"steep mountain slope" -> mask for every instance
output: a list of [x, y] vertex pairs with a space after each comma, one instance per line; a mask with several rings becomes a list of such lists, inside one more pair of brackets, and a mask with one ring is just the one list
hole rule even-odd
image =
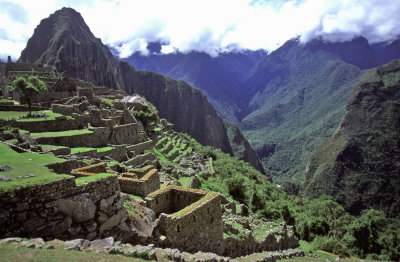
[[243, 90], [242, 83], [250, 70], [260, 59], [267, 54], [263, 51], [245, 51], [238, 53], [231, 52], [222, 54], [214, 58], [204, 53], [194, 52], [186, 54], [178, 53], [164, 55], [159, 53], [161, 48], [160, 43], [151, 43], [148, 47], [148, 51], [152, 53], [148, 56], [143, 56], [137, 53], [124, 60], [141, 70], [145, 70], [154, 71], [174, 78], [183, 80], [204, 92], [219, 114], [225, 119], [238, 123], [247, 113], [247, 106], [242, 98], [241, 90]]
[[43, 19], [28, 42], [26, 47], [21, 54], [20, 61], [30, 63], [50, 65], [54, 66], [60, 72], [66, 71], [74, 77], [92, 82], [97, 85], [104, 85], [116, 89], [123, 89], [123, 80], [118, 61], [111, 56], [107, 47], [102, 44], [101, 40], [95, 37], [90, 30], [79, 13], [72, 9], [68, 8], [63, 8], [46, 19]]
[[362, 78], [357, 85], [346, 108], [346, 113], [334, 135], [319, 146], [314, 152], [307, 167], [305, 189], [305, 195], [309, 197], [316, 197], [322, 194], [329, 194], [333, 196], [351, 212], [357, 214], [363, 209], [368, 208], [381, 209], [391, 216], [398, 216], [400, 209], [400, 94], [400, 60], [396, 60], [384, 66], [370, 70]]
[[350, 43], [327, 44], [320, 41], [314, 41], [304, 45], [295, 40], [289, 41], [257, 64], [251, 73], [251, 77], [247, 81], [247, 91], [246, 96], [249, 101], [249, 106], [253, 112], [243, 119], [241, 127], [246, 137], [255, 149], [262, 160], [264, 168], [275, 171], [277, 181], [290, 179], [301, 181], [306, 163], [313, 149], [326, 138], [332, 134], [344, 113], [346, 103], [353, 87], [362, 73], [359, 67], [343, 62], [344, 50], [348, 48], [357, 52], [346, 58], [347, 61], [364, 67], [372, 63], [369, 59], [364, 58], [365, 54], [372, 53], [371, 49], [366, 41], [356, 40]]
[[72, 76], [93, 82], [98, 85], [104, 85], [125, 90], [131, 94], [136, 93], [144, 96], [156, 106], [163, 116], [175, 125], [177, 131], [186, 132], [190, 134], [201, 143], [214, 146], [221, 149], [225, 152], [232, 153], [231, 148], [222, 119], [217, 114], [215, 110], [202, 93], [181, 82], [176, 81], [154, 73], [139, 72], [129, 65], [114, 58], [106, 46], [102, 44], [100, 40], [95, 38], [79, 13], [68, 7], [57, 11], [48, 18], [41, 21], [21, 55], [20, 61], [31, 63], [40, 63], [53, 66], [60, 71], [68, 71]]
[[[263, 173], [264, 173], [263, 167], [256, 153], [244, 137], [239, 127], [234, 123], [224, 120], [224, 124], [227, 130], [228, 137], [233, 150], [235, 156], [239, 159], [246, 161], [252, 165], [256, 169]], [[272, 179], [271, 177], [268, 178]]]

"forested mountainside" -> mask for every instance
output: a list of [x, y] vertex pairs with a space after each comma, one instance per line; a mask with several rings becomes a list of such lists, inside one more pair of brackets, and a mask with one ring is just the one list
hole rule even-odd
[[244, 135], [261, 158], [264, 168], [273, 174], [275, 181], [281, 182], [289, 180], [300, 182], [304, 181], [304, 170], [311, 153], [323, 140], [332, 135], [344, 114], [346, 104], [354, 87], [364, 71], [400, 57], [399, 41], [371, 44], [362, 36], [349, 41], [340, 43], [332, 43], [316, 40], [303, 44], [297, 39], [290, 40], [270, 54], [260, 52], [226, 53], [214, 58], [202, 53], [176, 54], [160, 55], [160, 47], [155, 44], [149, 45], [150, 56], [141, 56], [137, 53], [125, 60], [139, 68], [149, 69], [189, 81], [196, 87], [204, 91], [219, 113], [226, 119], [238, 123]]
[[204, 92], [217, 111], [223, 118], [235, 123], [239, 123], [244, 116], [248, 115], [247, 106], [242, 96], [242, 92], [243, 88], [242, 84], [247, 77], [248, 73], [257, 62], [268, 54], [264, 51], [253, 51], [231, 52], [223, 53], [216, 57], [212, 57], [206, 53], [194, 52], [186, 54], [179, 53], [164, 54], [160, 53], [161, 47], [161, 43], [152, 43], [148, 46], [149, 56], [143, 56], [138, 52], [123, 60], [131, 64], [137, 69], [157, 72], [174, 78], [183, 80]]
[[313, 198], [325, 193], [331, 195], [348, 210], [354, 214], [359, 214], [363, 209], [370, 208], [384, 210], [390, 217], [397, 217], [400, 211], [400, 109], [400, 60], [396, 60], [388, 64], [368, 71], [358, 83], [347, 105], [345, 115], [334, 135], [322, 143], [314, 152], [307, 167], [306, 173], [305, 196]]
[[[54, 66], [59, 72], [66, 71], [73, 76], [93, 83], [123, 90], [131, 94], [137, 93], [144, 96], [150, 101], [156, 105], [161, 115], [174, 124], [177, 131], [185, 132], [191, 135], [203, 144], [216, 147], [227, 153], [233, 153], [223, 121], [201, 91], [195, 89], [182, 81], [178, 81], [155, 73], [138, 71], [127, 63], [118, 61], [106, 46], [102, 44], [101, 40], [95, 37], [87, 26], [79, 13], [69, 8], [63, 8], [41, 21], [20, 57], [19, 61]], [[247, 162], [256, 162], [260, 160], [244, 158]]]

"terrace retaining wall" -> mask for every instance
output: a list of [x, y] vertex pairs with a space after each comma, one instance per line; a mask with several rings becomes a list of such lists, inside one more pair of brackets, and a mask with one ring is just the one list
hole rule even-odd
[[136, 195], [144, 197], [148, 195], [150, 193], [160, 188], [160, 181], [159, 177], [158, 172], [156, 169], [152, 169], [145, 175], [141, 178], [139, 179], [135, 179], [127, 177], [118, 177], [121, 189], [122, 192]]
[[10, 191], [0, 193], [0, 237], [41, 237], [47, 240], [56, 238], [65, 240], [79, 238], [90, 239], [99, 238], [112, 235], [116, 238], [122, 238], [122, 232], [119, 228], [123, 227], [128, 215], [123, 207], [123, 199], [120, 194], [120, 189], [118, 181], [115, 176], [112, 176], [90, 182], [76, 187], [74, 178], [68, 178], [45, 184], [30, 186]]

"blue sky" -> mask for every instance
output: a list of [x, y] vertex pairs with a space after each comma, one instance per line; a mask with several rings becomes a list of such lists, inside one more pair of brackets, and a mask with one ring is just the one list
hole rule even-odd
[[41, 19], [45, 18], [55, 11], [65, 6], [74, 8], [81, 14], [94, 34], [106, 44], [117, 49], [121, 57], [126, 57], [136, 51], [146, 54], [147, 42], [162, 40], [165, 44], [162, 49], [163, 53], [178, 52], [202, 51], [214, 56], [221, 52], [245, 49], [264, 49], [272, 52], [290, 38], [299, 37], [303, 43], [320, 36], [327, 41], [345, 41], [360, 35], [364, 36], [371, 42], [392, 40], [400, 36], [400, 20], [397, 16], [400, 12], [400, 0], [295, 0], [279, 1], [245, 0], [203, 0], [199, 1], [183, 0], [101, 0], [72, 1], [60, 0], [55, 1], [45, 0], [36, 1], [28, 0], [0, 0], [0, 59], [4, 60], [10, 54], [15, 61]]

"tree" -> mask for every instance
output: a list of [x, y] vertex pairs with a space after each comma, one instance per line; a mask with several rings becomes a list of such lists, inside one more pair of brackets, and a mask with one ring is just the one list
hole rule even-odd
[[43, 91], [47, 88], [44, 82], [40, 80], [37, 76], [29, 76], [28, 81], [26, 78], [22, 77], [18, 77], [13, 81], [11, 86], [8, 87], [10, 91], [15, 91], [19, 93], [20, 97], [24, 99], [27, 103], [29, 107], [29, 113], [31, 116], [31, 109], [32, 103], [31, 99], [34, 94], [37, 94]]

